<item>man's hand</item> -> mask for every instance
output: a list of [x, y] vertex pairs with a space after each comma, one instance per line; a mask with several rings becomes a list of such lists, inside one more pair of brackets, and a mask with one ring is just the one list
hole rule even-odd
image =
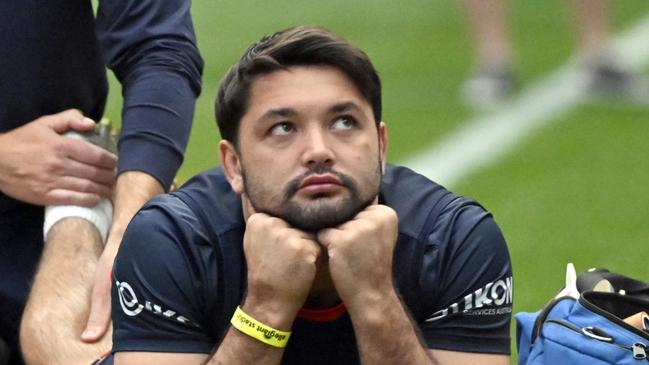
[[96, 265], [94, 280], [91, 293], [90, 314], [84, 330], [81, 335], [81, 340], [88, 343], [93, 343], [101, 340], [108, 329], [110, 325], [111, 295], [111, 287], [110, 274], [112, 270], [113, 264], [122, 236], [111, 234], [105, 247]]
[[68, 204], [73, 205], [94, 206], [103, 198], [110, 198], [115, 176], [115, 170], [117, 159], [115, 155], [87, 142], [59, 135], [69, 130], [84, 132], [92, 130], [95, 124], [92, 120], [83, 117], [79, 111], [71, 109], [57, 114], [45, 116], [13, 130], [0, 135], [0, 191], [16, 199], [38, 205]]
[[250, 216], [248, 220], [244, 237], [244, 251], [246, 258], [248, 270], [248, 291], [245, 303], [245, 309], [254, 311], [250, 314], [254, 316], [257, 308], [275, 314], [279, 317], [274, 319], [279, 323], [293, 322], [294, 317], [305, 302], [317, 271], [317, 263], [321, 253], [321, 249], [313, 235], [290, 227], [281, 219], [261, 213], [257, 213]]
[[318, 242], [327, 250], [329, 258], [329, 268], [332, 279], [340, 297], [348, 307], [353, 306], [356, 298], [377, 295], [382, 296], [394, 290], [392, 284], [392, 259], [397, 237], [398, 225], [398, 219], [395, 211], [385, 205], [370, 205], [351, 220], [335, 228], [324, 229], [318, 232], [317, 237]]
[[155, 195], [164, 193], [164, 189], [155, 178], [143, 172], [137, 171], [127, 171], [120, 174], [115, 187], [114, 198], [114, 211], [113, 220], [105, 247], [97, 264], [94, 284], [92, 290], [90, 312], [82, 337], [83, 341], [92, 343], [101, 339], [110, 325], [111, 297], [111, 288], [110, 275], [115, 257], [120, 245], [127, 226], [133, 217], [146, 202]]

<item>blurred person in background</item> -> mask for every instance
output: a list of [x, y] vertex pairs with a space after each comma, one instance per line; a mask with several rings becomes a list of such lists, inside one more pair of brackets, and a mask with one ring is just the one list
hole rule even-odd
[[[133, 215], [151, 197], [166, 191], [182, 161], [191, 126], [195, 101], [201, 87], [202, 60], [197, 49], [188, 0], [100, 1], [95, 19], [91, 1], [0, 1], [0, 44], [2, 63], [0, 70], [0, 275], [0, 336], [9, 346], [8, 362], [13, 365], [22, 363], [19, 347], [19, 329], [23, 312], [20, 340], [28, 364], [87, 364], [97, 357], [97, 350], [110, 348], [110, 270], [125, 228]], [[111, 68], [121, 83], [123, 91], [122, 131], [119, 143], [119, 162], [114, 154], [88, 142], [63, 136], [68, 131], [91, 132], [103, 113], [108, 90], [105, 65]], [[64, 212], [44, 235], [44, 206], [62, 207]], [[25, 307], [32, 282], [29, 304]]]
[[[463, 0], [466, 10], [475, 51], [475, 61], [474, 72], [465, 82], [460, 92], [466, 103], [477, 108], [489, 108], [500, 104], [514, 94], [518, 86], [515, 70], [515, 63], [507, 18], [506, 0]], [[609, 0], [571, 0], [577, 31], [577, 53], [581, 67], [586, 77], [586, 91], [589, 95], [600, 98], [625, 99], [647, 103], [649, 96], [649, 84], [646, 79], [627, 70], [623, 65], [616, 61], [609, 47], [610, 27]]]

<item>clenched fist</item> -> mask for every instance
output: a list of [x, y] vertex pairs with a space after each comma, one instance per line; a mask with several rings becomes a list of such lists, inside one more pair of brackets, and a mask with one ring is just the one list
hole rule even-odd
[[248, 218], [244, 238], [244, 250], [248, 271], [248, 289], [245, 305], [257, 307], [261, 305], [270, 312], [280, 312], [292, 320], [304, 303], [308, 295], [317, 271], [317, 261], [321, 254], [321, 249], [313, 235], [291, 227], [284, 220], [261, 213], [255, 213]]
[[392, 280], [392, 259], [398, 231], [398, 220], [396, 212], [392, 209], [384, 205], [370, 205], [349, 221], [337, 227], [322, 230], [317, 233], [317, 241], [326, 249], [329, 257], [329, 271], [339, 296], [348, 307], [354, 306], [357, 300], [361, 301], [369, 296], [380, 296], [393, 291]]

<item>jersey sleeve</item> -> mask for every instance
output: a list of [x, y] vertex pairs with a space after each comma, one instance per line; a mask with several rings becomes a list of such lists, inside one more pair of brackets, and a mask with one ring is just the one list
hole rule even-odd
[[124, 100], [119, 148], [119, 172], [132, 170], [143, 171], [158, 179], [164, 188], [168, 189], [177, 170], [182, 162], [190, 132], [196, 97], [200, 94], [203, 63], [197, 47], [190, 12], [190, 0], [99, 0], [96, 23], [96, 31], [105, 61], [122, 85]]
[[201, 235], [197, 233], [196, 223], [189, 209], [178, 198], [166, 196], [166, 200], [173, 200], [174, 214], [170, 214], [168, 204], [163, 207], [150, 203], [134, 217], [125, 234], [114, 264], [112, 282], [113, 351], [175, 352], [190, 353], [209, 353], [215, 345], [202, 326], [204, 314], [201, 309], [206, 301], [203, 295], [207, 280], [192, 246], [199, 243]]
[[[429, 237], [429, 243], [433, 248], [427, 251], [424, 261], [429, 267], [425, 269], [436, 282], [428, 284], [437, 297], [426, 310], [428, 314], [419, 324], [425, 343], [431, 348], [462, 352], [510, 354], [510, 326], [512, 307], [512, 291], [513, 287], [511, 262], [505, 240], [493, 218], [478, 205], [468, 205], [446, 213], [444, 221], [446, 229], [439, 229]], [[447, 244], [439, 245], [440, 240], [446, 240]]]

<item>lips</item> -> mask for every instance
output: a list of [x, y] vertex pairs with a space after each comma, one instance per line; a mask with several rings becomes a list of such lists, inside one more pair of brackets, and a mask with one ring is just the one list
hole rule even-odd
[[332, 193], [338, 190], [342, 185], [341, 181], [336, 177], [332, 175], [327, 174], [325, 175], [312, 175], [304, 179], [300, 185], [299, 190], [307, 194], [317, 194]]

